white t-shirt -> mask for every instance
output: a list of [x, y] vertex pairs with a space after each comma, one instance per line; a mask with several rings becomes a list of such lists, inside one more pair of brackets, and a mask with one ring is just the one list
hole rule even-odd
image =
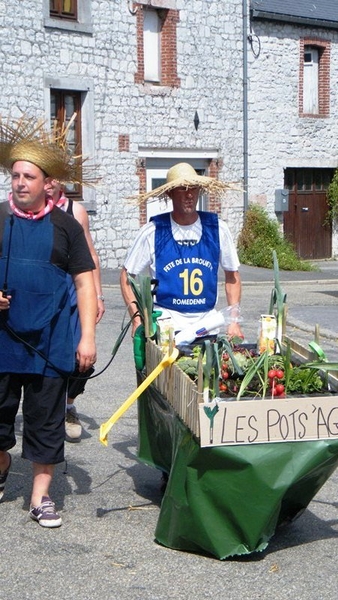
[[[155, 253], [155, 223], [151, 221], [141, 228], [132, 245], [127, 254], [124, 265], [128, 273], [132, 275], [137, 275], [147, 271], [151, 278], [155, 278], [156, 274]], [[239, 262], [237, 252], [229, 229], [227, 225], [224, 221], [219, 220], [220, 258], [219, 266], [225, 271], [237, 271], [239, 267]], [[186, 240], [199, 242], [202, 232], [202, 228], [200, 216], [193, 225], [184, 226], [177, 224], [170, 215], [173, 236], [176, 241], [186, 241]], [[207, 313], [203, 312], [199, 313], [186, 313], [161, 308], [163, 317], [171, 316], [174, 322], [175, 330], [181, 330], [182, 328], [194, 323]]]

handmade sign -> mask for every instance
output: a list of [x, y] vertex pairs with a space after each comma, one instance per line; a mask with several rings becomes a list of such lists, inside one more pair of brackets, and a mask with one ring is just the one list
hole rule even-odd
[[329, 439], [338, 439], [338, 395], [313, 397], [266, 400], [230, 401], [215, 401], [199, 404], [200, 428], [200, 447], [213, 446], [222, 446], [276, 442], [294, 442]]

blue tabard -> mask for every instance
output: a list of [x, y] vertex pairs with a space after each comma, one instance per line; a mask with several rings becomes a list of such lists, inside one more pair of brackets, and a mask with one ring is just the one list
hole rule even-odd
[[192, 313], [209, 311], [215, 306], [217, 298], [217, 279], [220, 251], [218, 217], [214, 213], [204, 212], [199, 212], [202, 226], [202, 234], [199, 243], [184, 241], [180, 243], [174, 240], [171, 229], [170, 213], [165, 213], [151, 218], [156, 226], [155, 237], [156, 278], [158, 282], [158, 287], [156, 291], [156, 301], [159, 306], [181, 312], [187, 312]]
[[5, 222], [2, 255], [0, 262], [0, 290], [7, 275], [8, 296], [11, 296], [9, 310], [0, 312], [0, 372], [32, 373], [55, 377], [60, 375], [43, 358], [9, 333], [2, 324], [6, 322], [19, 337], [41, 352], [45, 356], [59, 369], [68, 373], [72, 372], [74, 368], [73, 338], [70, 323], [70, 304], [66, 273], [61, 269], [50, 262], [54, 237], [53, 225], [49, 214], [42, 219], [36, 220], [25, 219], [12, 215], [7, 217]]

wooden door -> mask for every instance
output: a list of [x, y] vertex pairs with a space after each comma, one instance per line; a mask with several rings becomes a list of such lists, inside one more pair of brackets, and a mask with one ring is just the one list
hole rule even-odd
[[325, 223], [327, 212], [327, 202], [326, 191], [334, 173], [333, 169], [285, 169], [285, 186], [289, 191], [289, 210], [284, 213], [284, 236], [293, 244], [299, 258], [312, 260], [330, 258], [332, 253], [332, 233], [331, 226]]

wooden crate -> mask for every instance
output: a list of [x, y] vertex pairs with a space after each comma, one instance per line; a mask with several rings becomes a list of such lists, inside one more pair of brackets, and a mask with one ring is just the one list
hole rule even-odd
[[[196, 437], [200, 441], [201, 435], [200, 425], [201, 421], [200, 416], [201, 408], [204, 404], [202, 391], [198, 387], [182, 370], [176, 363], [163, 370], [153, 383], [155, 387], [173, 408], [176, 413], [184, 423]], [[146, 344], [146, 367], [148, 375], [159, 363], [163, 357], [163, 353], [160, 347], [152, 340], [148, 340]], [[316, 359], [316, 355], [305, 348], [290, 338], [285, 338], [284, 342], [289, 341], [291, 345], [293, 359], [299, 363]], [[244, 411], [246, 406], [250, 407], [250, 415], [254, 404], [259, 413], [259, 403], [260, 401], [242, 398], [240, 404]], [[329, 374], [329, 381], [333, 390], [338, 391], [338, 372], [333, 372]], [[228, 412], [234, 412], [238, 411], [238, 403], [233, 401], [230, 402], [224, 401], [223, 409], [226, 405]], [[286, 403], [291, 400], [295, 409], [304, 402], [304, 398], [300, 398], [293, 396], [284, 401]], [[323, 397], [314, 397], [310, 399], [320, 407], [323, 402]], [[271, 402], [276, 402], [276, 406], [281, 407], [282, 400], [276, 399]], [[281, 439], [276, 441], [284, 441], [281, 436]], [[338, 403], [338, 397], [334, 400]], [[270, 399], [267, 398], [264, 402]]]

